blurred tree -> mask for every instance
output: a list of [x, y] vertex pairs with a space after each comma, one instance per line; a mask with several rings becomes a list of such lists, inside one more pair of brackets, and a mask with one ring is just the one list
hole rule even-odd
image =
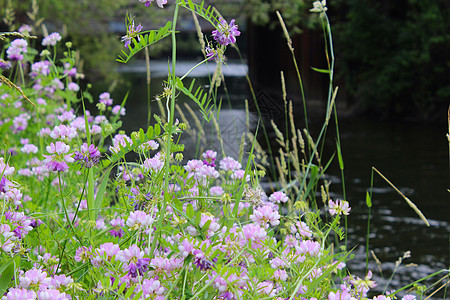
[[317, 14], [311, 14], [309, 10], [312, 6], [313, 1], [309, 0], [254, 0], [245, 0], [244, 2], [243, 10], [246, 14], [251, 22], [256, 25], [268, 25], [270, 29], [273, 29], [279, 25], [278, 19], [274, 16], [276, 11], [280, 12], [285, 22], [289, 29], [289, 34], [294, 35], [302, 32], [302, 28], [306, 27], [308, 28], [312, 28], [318, 25], [320, 21], [317, 17]]
[[450, 2], [446, 0], [405, 0], [399, 1], [381, 0], [339, 0], [335, 5], [341, 15], [337, 24], [334, 28], [334, 35], [336, 42], [337, 65], [339, 66], [339, 74], [349, 95], [362, 111], [368, 111], [384, 117], [401, 117], [415, 119], [444, 119], [442, 115], [448, 106], [450, 95], [450, 83], [448, 75], [450, 60], [448, 53], [450, 46]]
[[46, 29], [50, 32], [57, 31], [61, 33], [65, 39], [72, 40], [74, 47], [82, 53], [85, 69], [90, 77], [90, 81], [101, 78], [109, 81], [117, 76], [112, 71], [117, 64], [115, 60], [119, 51], [124, 47], [120, 37], [126, 32], [125, 19], [127, 12], [142, 20], [143, 24], [157, 26], [171, 13], [167, 10], [157, 9], [145, 9], [144, 5], [138, 1], [126, 0], [79, 0], [75, 1], [67, 0], [24, 0], [20, 1], [0, 0], [0, 4], [2, 8], [4, 30], [14, 30], [24, 23], [35, 26], [33, 34], [42, 35]]

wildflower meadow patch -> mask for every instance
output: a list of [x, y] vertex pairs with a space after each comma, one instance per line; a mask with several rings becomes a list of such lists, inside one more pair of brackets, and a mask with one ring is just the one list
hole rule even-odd
[[[0, 100], [0, 134], [2, 138], [0, 158], [0, 275], [0, 292], [3, 299], [327, 299], [396, 299], [419, 299], [421, 294], [404, 294], [402, 290], [377, 293], [370, 291], [377, 285], [370, 270], [359, 278], [346, 268], [346, 261], [353, 256], [346, 242], [345, 217], [352, 212], [349, 202], [344, 199], [331, 199], [327, 183], [322, 180], [328, 164], [322, 165], [317, 149], [323, 134], [316, 140], [292, 126], [289, 138], [277, 130], [277, 141], [283, 146], [276, 160], [279, 185], [270, 191], [264, 190], [260, 184], [269, 171], [257, 156], [258, 150], [254, 136], [246, 159], [207, 149], [196, 159], [184, 161], [183, 151], [190, 151], [176, 141], [187, 128], [187, 124], [175, 118], [175, 101], [181, 94], [194, 103], [204, 120], [214, 122], [219, 114], [220, 108], [211, 93], [183, 77], [176, 77], [176, 27], [179, 9], [186, 9], [213, 25], [215, 29], [205, 35], [202, 63], [224, 64], [227, 48], [235, 43], [241, 34], [235, 20], [225, 21], [215, 8], [187, 0], [141, 1], [143, 9], [174, 9], [174, 18], [160, 29], [147, 31], [131, 17], [127, 18], [129, 32], [122, 38], [124, 49], [117, 62], [125, 63], [137, 53], [164, 38], [172, 39], [172, 59], [164, 93], [158, 96], [163, 108], [153, 124], [128, 135], [120, 130], [120, 117], [126, 114], [125, 100], [112, 99], [108, 92], [101, 93], [97, 100], [78, 84], [82, 78], [71, 42], [63, 42], [59, 32], [50, 33], [40, 40], [33, 37], [33, 26], [23, 25], [18, 32], [1, 33], [2, 46]], [[324, 1], [316, 1], [311, 11], [323, 20], [326, 37], [332, 38]], [[329, 107], [324, 125], [325, 129], [333, 113], [336, 90], [330, 82]], [[87, 101], [96, 103], [98, 113], [91, 112], [84, 107]], [[338, 148], [340, 164], [343, 159]], [[332, 80], [331, 64], [328, 73]]]

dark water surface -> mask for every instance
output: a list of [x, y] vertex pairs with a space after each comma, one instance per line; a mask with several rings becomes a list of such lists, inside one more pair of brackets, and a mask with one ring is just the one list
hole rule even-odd
[[[438, 125], [358, 119], [340, 121], [339, 125], [345, 169], [345, 182], [347, 198], [352, 208], [348, 221], [349, 227], [348, 248], [356, 247], [353, 252], [355, 258], [348, 263], [350, 270], [361, 276], [365, 271], [366, 253], [365, 249], [368, 213], [366, 202], [366, 192], [371, 185], [371, 167], [375, 167], [385, 176], [407, 197], [416, 204], [429, 221], [431, 227], [427, 227], [401, 196], [375, 173], [374, 178], [369, 247], [382, 263], [382, 274], [371, 255], [369, 259], [369, 267], [373, 270], [375, 279], [379, 283], [378, 290], [383, 291], [390, 276], [396, 267], [395, 262], [407, 251], [411, 251], [411, 257], [404, 260], [389, 285], [388, 290], [399, 288], [442, 269], [448, 269], [450, 264], [450, 193], [446, 190], [450, 188], [448, 142], [446, 136], [448, 129], [445, 125]], [[247, 70], [245, 65], [230, 63], [228, 67], [224, 67], [229, 99], [224, 98], [219, 123], [221, 130], [225, 128], [223, 136], [227, 154], [236, 157], [240, 137], [245, 130], [244, 99], [248, 98], [247, 83], [243, 76]], [[124, 129], [129, 132], [146, 126], [147, 114], [147, 91], [145, 79], [145, 68], [137, 65], [121, 69], [124, 79], [130, 82], [130, 96], [126, 106], [127, 114], [124, 119]], [[343, 192], [340, 173], [336, 159], [327, 173], [332, 183], [330, 189], [336, 197], [342, 197]], [[191, 75], [201, 77], [199, 83], [207, 84], [207, 77], [214, 69], [214, 64], [209, 64]], [[152, 64], [153, 76], [166, 74], [167, 63]], [[152, 95], [161, 92], [162, 78], [152, 78]], [[180, 76], [197, 62], [179, 63]], [[206, 135], [214, 139], [212, 124], [204, 124]], [[334, 151], [335, 137], [331, 134], [325, 146]], [[195, 151], [185, 151], [186, 158], [195, 158]], [[323, 117], [318, 117], [311, 126], [314, 133], [315, 123], [323, 122]], [[212, 143], [207, 146], [215, 150], [219, 150], [219, 144]], [[251, 128], [256, 127], [256, 118], [251, 118]], [[152, 112], [157, 112], [156, 102], [152, 101]], [[124, 90], [118, 90], [115, 97], [126, 94]], [[186, 141], [186, 148], [190, 149], [189, 141]], [[444, 120], [447, 112], [442, 113]], [[414, 267], [407, 264], [417, 264]]]
[[[429, 228], [408, 205], [404, 199], [396, 192], [379, 176], [374, 173], [373, 200], [369, 249], [373, 250], [382, 263], [383, 275], [388, 275], [394, 270], [396, 261], [407, 251], [411, 251], [411, 258], [405, 259], [389, 287], [397, 288], [435, 272], [449, 267], [450, 243], [450, 193], [446, 190], [450, 187], [448, 143], [445, 135], [448, 130], [444, 125], [436, 125], [395, 122], [385, 122], [365, 120], [349, 120], [340, 122], [341, 141], [343, 150], [347, 198], [353, 208], [349, 218], [349, 246], [360, 245], [355, 249], [356, 259], [349, 263], [352, 270], [364, 270], [365, 264], [360, 263], [365, 260], [365, 240], [367, 228], [368, 209], [365, 203], [365, 194], [370, 186], [371, 170], [373, 165], [422, 211], [430, 223]], [[371, 258], [371, 269], [376, 270], [375, 261]], [[411, 263], [417, 264], [417, 267], [405, 267]], [[379, 283], [384, 282], [378, 277]]]

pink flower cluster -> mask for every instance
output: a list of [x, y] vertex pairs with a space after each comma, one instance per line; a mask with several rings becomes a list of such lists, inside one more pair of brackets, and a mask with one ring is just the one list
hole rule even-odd
[[60, 141], [55, 142], [57, 143], [51, 143], [46, 149], [51, 155], [43, 155], [46, 159], [42, 162], [47, 165], [47, 167], [50, 171], [57, 172], [63, 172], [67, 171], [69, 167], [68, 167], [67, 163], [73, 162], [74, 160], [70, 154], [68, 154], [69, 150], [70, 150], [70, 146]]
[[24, 58], [24, 53], [25, 55], [28, 51], [28, 42], [24, 39], [16, 39], [12, 41], [10, 46], [6, 51], [8, 59], [12, 60], [13, 61], [22, 61]]

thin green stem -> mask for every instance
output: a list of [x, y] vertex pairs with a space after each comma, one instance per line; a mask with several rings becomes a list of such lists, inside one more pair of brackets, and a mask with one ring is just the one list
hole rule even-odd
[[191, 71], [192, 71], [199, 66], [207, 61], [208, 61], [208, 59], [204, 59], [204, 60], [200, 62], [194, 66], [185, 74], [179, 79], [183, 80], [187, 75], [189, 75]]
[[22, 64], [19, 60], [18, 63], [21, 79], [22, 83], [22, 85], [26, 85], [25, 84], [24, 74]]
[[369, 199], [366, 199], [366, 201], [368, 208], [368, 219], [367, 224], [366, 243], [366, 274], [368, 270], [369, 253], [369, 249], [370, 231], [371, 211], [372, 202], [373, 182], [373, 172], [374, 172], [372, 168], [371, 174], [371, 178], [370, 191], [369, 196], [368, 194]]
[[147, 90], [147, 104], [148, 108], [147, 117], [147, 127], [151, 126], [150, 125], [151, 119], [151, 93], [150, 95], [151, 87], [150, 88], [151, 80], [150, 63], [149, 48], [150, 47], [145, 47], [146, 68], [146, 70], [147, 78], [146, 76]]

